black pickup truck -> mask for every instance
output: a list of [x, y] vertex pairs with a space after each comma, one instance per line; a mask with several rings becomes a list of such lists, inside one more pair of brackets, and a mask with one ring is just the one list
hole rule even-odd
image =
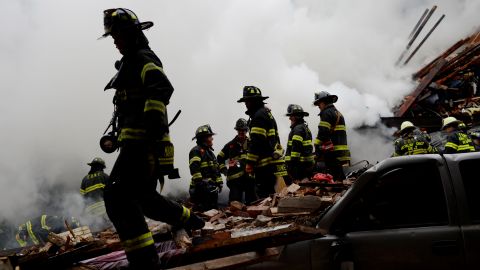
[[353, 269], [357, 270], [394, 269], [480, 269], [480, 153], [450, 155], [425, 155], [390, 158], [381, 162], [362, 174], [342, 198], [323, 215], [317, 227], [325, 232], [324, 237], [285, 246], [281, 255], [275, 262], [264, 262], [247, 268], [252, 269]]

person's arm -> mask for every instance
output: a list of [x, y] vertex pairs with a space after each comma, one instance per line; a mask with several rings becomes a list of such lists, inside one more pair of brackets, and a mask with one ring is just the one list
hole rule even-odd
[[459, 142], [457, 137], [455, 134], [451, 134], [447, 137], [447, 141], [444, 148], [445, 149], [444, 152], [446, 154], [456, 153], [458, 149], [458, 146]]
[[201, 173], [201, 155], [199, 150], [197, 149], [193, 149], [190, 151], [189, 158], [189, 166], [190, 172], [192, 176], [192, 182], [195, 183], [202, 181], [203, 177]]
[[317, 154], [317, 156], [325, 151], [324, 146], [327, 146], [331, 144], [331, 130], [333, 126], [334, 126], [336, 122], [336, 118], [334, 114], [329, 111], [330, 112], [322, 112], [320, 115], [320, 122], [318, 126], [318, 131], [317, 136], [314, 142], [315, 150]]
[[217, 160], [219, 164], [219, 168], [220, 172], [226, 176], [227, 174], [226, 162], [229, 158], [229, 144], [228, 142], [218, 154], [217, 156]]
[[266, 122], [261, 116], [253, 118], [251, 123], [250, 138], [250, 143], [248, 147], [247, 156], [246, 161], [248, 166], [254, 166], [258, 162], [260, 154], [261, 149], [265, 149], [265, 145], [269, 145], [269, 142], [267, 138]]

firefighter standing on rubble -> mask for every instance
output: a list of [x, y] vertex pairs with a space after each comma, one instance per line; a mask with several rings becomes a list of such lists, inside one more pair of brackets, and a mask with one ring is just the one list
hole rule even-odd
[[350, 152], [347, 142], [347, 138], [345, 122], [343, 115], [339, 112], [333, 104], [339, 99], [336, 95], [332, 95], [325, 91], [322, 91], [314, 94], [314, 105], [319, 107], [320, 111], [320, 122], [318, 128], [318, 134], [314, 143], [317, 161], [325, 161], [326, 171], [333, 176], [336, 181], [345, 179], [345, 175], [343, 171], [343, 166], [350, 166]]
[[[254, 178], [249, 174], [245, 174], [245, 169], [248, 146], [250, 140], [247, 134], [249, 130], [247, 120], [241, 118], [236, 121], [235, 130], [237, 131], [237, 135], [234, 139], [227, 143], [219, 153], [217, 159], [220, 165], [220, 171], [227, 176], [227, 185], [230, 190], [229, 195], [229, 201], [237, 201], [242, 202], [244, 194], [245, 196], [245, 202], [247, 205], [256, 200]], [[226, 162], [229, 164], [227, 168]]]
[[47, 215], [42, 215], [26, 222], [20, 225], [15, 236], [18, 243], [20, 247], [23, 247], [33, 245], [42, 245], [46, 243], [48, 239], [49, 232], [58, 233], [64, 232], [68, 230], [66, 224], [68, 224], [69, 228], [72, 229], [80, 227], [80, 224], [76, 218], [72, 217], [53, 216]]
[[103, 227], [104, 223], [108, 222], [108, 218], [106, 214], [104, 199], [104, 191], [105, 185], [109, 180], [109, 176], [103, 171], [106, 167], [104, 160], [98, 157], [96, 157], [88, 164], [91, 168], [89, 172], [82, 180], [80, 191], [80, 193], [83, 197], [86, 205], [85, 212], [88, 219], [89, 219], [94, 231], [99, 230]]
[[153, 26], [152, 22], [140, 22], [136, 15], [130, 10], [122, 8], [104, 10], [104, 38], [111, 35], [117, 48], [123, 56], [116, 66], [119, 70], [104, 89], [115, 89], [114, 103], [118, 117], [118, 141], [120, 152], [111, 173], [110, 179], [105, 188], [104, 197], [107, 212], [119, 235], [131, 267], [135, 269], [153, 269], [157, 267], [159, 258], [155, 248], [152, 234], [149, 230], [144, 216], [173, 225], [178, 228], [197, 229], [204, 227], [204, 222], [185, 207], [160, 195], [156, 190], [157, 182], [173, 168], [173, 146], [170, 141], [166, 107], [174, 90], [165, 74], [161, 61], [149, 47], [147, 38], [142, 31]]
[[462, 130], [458, 127], [461, 122], [454, 117], [447, 117], [442, 120], [442, 129], [448, 134], [447, 141], [444, 148], [444, 153], [446, 154], [476, 152], [475, 146], [471, 138], [466, 132]]
[[294, 104], [290, 104], [287, 109], [287, 115], [289, 118], [291, 123], [290, 130], [285, 158], [288, 173], [292, 180], [300, 180], [311, 177], [313, 173], [314, 161], [312, 142], [312, 134], [307, 124], [304, 119], [304, 117], [309, 116], [309, 113], [304, 111], [301, 106]]
[[392, 156], [402, 156], [411, 155], [428, 154], [437, 153], [436, 149], [430, 144], [428, 138], [420, 132], [416, 131], [418, 128], [414, 126], [413, 122], [408, 121], [404, 121], [401, 125], [400, 134], [402, 137], [394, 141], [395, 151]]
[[223, 187], [223, 181], [220, 172], [220, 167], [213, 150], [213, 135], [215, 135], [209, 125], [202, 125], [196, 129], [195, 137], [192, 140], [196, 139], [196, 146], [192, 148], [189, 154], [189, 166], [192, 177], [189, 191], [191, 199], [195, 206], [195, 209], [199, 211], [205, 211], [218, 208], [218, 195], [221, 191]]
[[247, 153], [247, 157], [245, 170], [247, 174], [254, 174], [257, 191], [257, 195], [261, 198], [266, 198], [271, 194], [275, 193], [275, 185], [285, 184], [283, 178], [288, 175], [286, 169], [285, 162], [283, 156], [284, 151], [280, 143], [279, 135], [278, 131], [277, 124], [270, 110], [265, 107], [264, 100], [269, 97], [262, 96], [261, 90], [254, 86], [245, 86], [243, 89], [243, 97], [236, 102], [240, 103], [244, 102], [247, 109], [246, 113], [250, 118], [249, 128], [251, 141]]

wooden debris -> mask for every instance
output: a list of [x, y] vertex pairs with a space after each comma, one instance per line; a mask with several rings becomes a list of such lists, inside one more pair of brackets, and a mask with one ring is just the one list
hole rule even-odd
[[182, 229], [175, 231], [173, 234], [173, 238], [176, 245], [180, 248], [186, 249], [192, 246], [192, 242], [186, 231], [183, 229]]
[[205, 212], [202, 213], [203, 215], [208, 217], [211, 218], [219, 214], [220, 212], [216, 209], [213, 209], [209, 210]]
[[267, 223], [271, 221], [272, 219], [273, 218], [262, 215], [258, 215], [253, 223], [253, 226], [255, 226], [259, 227], [267, 225]]
[[306, 212], [313, 213], [321, 207], [323, 201], [319, 197], [315, 196], [308, 195], [303, 197], [287, 197], [283, 198], [279, 201], [278, 208], [278, 213]]
[[232, 212], [243, 211], [245, 207], [246, 206], [242, 203], [237, 201], [233, 201], [231, 202], [230, 203], [230, 209]]
[[271, 208], [268, 206], [248, 206], [246, 210], [250, 217], [254, 218], [263, 213], [269, 210]]

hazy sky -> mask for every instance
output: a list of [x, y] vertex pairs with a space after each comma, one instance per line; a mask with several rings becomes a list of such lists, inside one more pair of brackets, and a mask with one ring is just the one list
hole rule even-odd
[[[391, 145], [382, 139], [382, 129], [362, 136], [352, 128], [377, 122], [379, 115], [391, 115], [390, 110], [411, 88], [410, 74], [450, 45], [476, 28], [480, 0], [465, 1], [345, 0], [210, 0], [118, 1], [2, 0], [0, 59], [1, 85], [0, 113], [2, 150], [0, 154], [0, 217], [19, 219], [38, 213], [38, 202], [48, 201], [50, 187], [62, 186], [54, 192], [65, 193], [63, 204], [72, 204], [70, 192], [77, 193], [81, 179], [88, 170], [86, 163], [96, 156], [105, 158], [110, 171], [116, 156], [102, 153], [98, 146], [98, 141], [110, 119], [113, 108], [111, 91], [103, 92], [104, 86], [115, 73], [114, 62], [121, 57], [110, 38], [97, 40], [103, 31], [102, 10], [114, 7], [126, 7], [136, 12], [140, 20], [152, 20], [156, 25], [146, 32], [152, 48], [162, 60], [166, 72], [175, 88], [169, 109], [171, 117], [180, 108], [183, 112], [171, 131], [176, 150], [175, 163], [181, 170], [182, 179], [167, 183], [166, 191], [186, 190], [190, 179], [188, 168], [188, 152], [194, 144], [191, 139], [197, 126], [209, 123], [218, 134], [215, 138], [216, 152], [236, 134], [233, 128], [236, 119], [244, 117], [245, 105], [236, 103], [244, 85], [257, 85], [270, 99], [266, 101], [272, 109], [284, 141], [289, 131], [288, 119], [284, 115], [289, 103], [301, 104], [311, 115], [309, 121], [312, 131], [316, 133], [318, 108], [311, 106], [314, 91], [327, 90], [340, 96], [338, 107], [346, 117], [353, 157], [357, 159], [381, 160], [391, 152]], [[408, 67], [396, 69], [393, 64], [406, 44], [406, 38], [425, 8], [430, 8], [435, 1], [439, 7], [426, 28], [428, 30], [442, 13], [448, 15]]]

